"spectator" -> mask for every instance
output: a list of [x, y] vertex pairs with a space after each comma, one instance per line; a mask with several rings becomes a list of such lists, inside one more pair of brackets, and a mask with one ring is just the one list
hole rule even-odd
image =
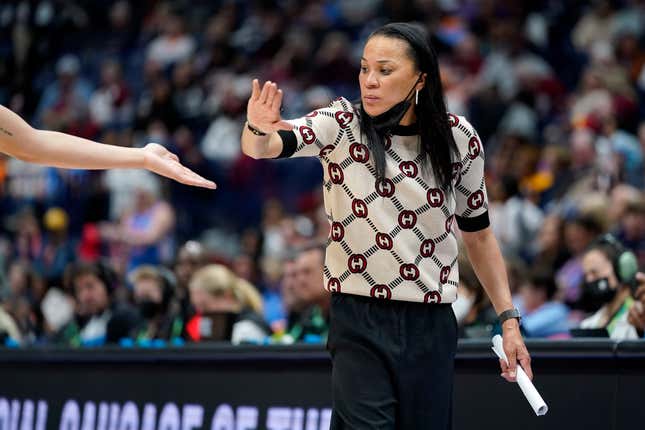
[[143, 320], [141, 325], [135, 332], [134, 337], [136, 341], [153, 340], [176, 340], [183, 337], [184, 327], [184, 320], [181, 316], [179, 306], [174, 300], [174, 295], [176, 288], [176, 280], [171, 272], [165, 268], [148, 265], [141, 265], [129, 277], [132, 285], [134, 301]]
[[283, 264], [283, 271], [281, 285], [281, 290], [286, 316], [286, 324], [285, 329], [294, 327], [302, 317], [302, 313], [305, 308], [305, 303], [299, 293], [298, 284], [298, 271], [295, 256], [285, 257]]
[[90, 116], [95, 123], [102, 127], [109, 127], [111, 126], [122, 127], [131, 123], [134, 115], [134, 110], [132, 98], [130, 91], [122, 75], [122, 71], [120, 63], [115, 60], [106, 60], [101, 67], [101, 84], [94, 92], [89, 101]]
[[497, 316], [491, 303], [468, 260], [464, 258], [464, 254], [460, 252], [459, 263], [460, 277], [458, 289], [458, 298], [452, 305], [459, 328], [459, 337], [464, 338], [471, 338], [490, 337], [497, 321]]
[[594, 314], [580, 323], [580, 328], [585, 329], [605, 328], [610, 338], [618, 340], [633, 339], [638, 337], [635, 327], [628, 322], [628, 313], [635, 300], [630, 296], [630, 284], [637, 273], [637, 264], [634, 255], [626, 257], [628, 253], [616, 239], [611, 236], [604, 236], [591, 245], [584, 255], [582, 261], [585, 283], [582, 298], [582, 302], [588, 310], [597, 310]]
[[629, 249], [634, 251], [638, 260], [639, 267], [645, 266], [645, 199], [641, 197], [638, 200], [631, 202], [626, 205], [624, 214], [620, 221], [619, 226], [615, 234], [616, 238]]
[[[147, 139], [157, 143], [164, 144], [169, 133], [174, 131], [180, 122], [181, 116], [173, 99], [172, 89], [168, 80], [162, 77], [155, 77], [139, 98], [137, 107], [136, 120], [134, 125], [137, 130], [145, 130], [152, 139]], [[155, 139], [160, 133], [165, 141]]]
[[630, 309], [628, 315], [628, 322], [637, 329], [638, 335], [642, 338], [645, 331], [645, 274], [639, 272], [636, 277], [637, 281], [637, 288], [634, 294], [635, 303]]
[[70, 53], [59, 59], [56, 66], [58, 80], [47, 87], [41, 99], [37, 115], [38, 123], [49, 129], [69, 132], [72, 127], [84, 132], [82, 137], [93, 138], [92, 133], [96, 131], [93, 125], [87, 122], [79, 126], [79, 121], [87, 121], [88, 102], [91, 95], [91, 85], [85, 79], [80, 76], [80, 62], [78, 58]]
[[147, 51], [147, 59], [158, 63], [164, 67], [183, 61], [190, 57], [195, 50], [195, 43], [191, 35], [186, 32], [184, 21], [181, 16], [175, 14], [171, 14], [164, 19], [162, 33], [149, 44]]
[[182, 123], [191, 125], [193, 127], [201, 127], [204, 119], [204, 111], [205, 93], [195, 74], [193, 62], [188, 60], [178, 63], [174, 66], [172, 75], [173, 93], [173, 101], [176, 107]]
[[568, 252], [571, 256], [556, 273], [556, 282], [563, 293], [565, 302], [575, 306], [581, 295], [580, 286], [584, 280], [584, 270], [582, 266], [582, 258], [587, 249], [596, 237], [603, 233], [603, 229], [601, 223], [593, 217], [585, 214], [582, 214], [565, 221], [564, 228], [564, 243]]
[[262, 318], [262, 304], [261, 297], [255, 287], [222, 265], [208, 265], [195, 272], [190, 282], [190, 295], [192, 304], [197, 314], [187, 323], [187, 331], [189, 339], [196, 341], [205, 341], [212, 340], [233, 342], [233, 344], [262, 342], [269, 333], [270, 329]]
[[493, 221], [493, 230], [498, 238], [500, 246], [504, 255], [528, 256], [529, 252], [528, 245], [533, 242], [543, 222], [543, 213], [535, 204], [521, 194], [516, 178], [508, 177], [502, 179], [501, 201], [490, 204]]
[[179, 303], [182, 316], [186, 322], [195, 313], [190, 300], [189, 283], [195, 272], [205, 266], [208, 262], [207, 254], [201, 243], [191, 240], [183, 244], [178, 250], [174, 268], [174, 273], [177, 283], [175, 293], [176, 298]]
[[161, 197], [160, 182], [154, 177], [149, 174], [147, 179], [137, 184], [135, 193], [136, 199], [133, 207], [125, 214], [119, 225], [111, 225], [107, 224], [102, 227], [102, 236], [109, 240], [125, 243], [128, 251], [126, 265], [128, 273], [143, 264], [157, 265], [172, 261], [172, 234], [175, 222], [174, 210], [170, 204]]
[[48, 285], [62, 285], [63, 274], [66, 267], [70, 263], [75, 259], [74, 252], [74, 245], [69, 236], [68, 225], [69, 219], [66, 211], [59, 207], [52, 207], [45, 212], [43, 219], [47, 233], [44, 238], [42, 251], [38, 257], [34, 260], [34, 269], [40, 273], [46, 280]]
[[544, 218], [542, 225], [533, 246], [535, 252], [533, 258], [534, 261], [539, 261], [550, 268], [551, 272], [554, 273], [568, 261], [570, 255], [564, 244], [564, 221], [557, 213], [552, 213]]
[[557, 289], [551, 270], [547, 267], [542, 267], [538, 265], [531, 270], [527, 279], [520, 288], [520, 294], [524, 310], [523, 314], [522, 323], [526, 336], [531, 337], [546, 337], [567, 336], [569, 331], [568, 318], [569, 309], [563, 304], [553, 299]]
[[117, 278], [113, 270], [103, 262], [95, 263], [74, 263], [68, 267], [67, 280], [70, 289], [73, 293], [76, 305], [74, 319], [62, 328], [54, 337], [53, 342], [70, 346], [96, 346], [118, 342], [129, 335], [139, 323], [139, 319], [133, 309], [126, 305], [113, 302], [113, 293], [117, 286]]
[[325, 247], [318, 244], [311, 244], [300, 250], [296, 258], [296, 288], [304, 307], [300, 319], [293, 325], [289, 327], [289, 333], [295, 341], [316, 342], [325, 342], [327, 337], [329, 322], [330, 294], [324, 287], [323, 272], [325, 257]]

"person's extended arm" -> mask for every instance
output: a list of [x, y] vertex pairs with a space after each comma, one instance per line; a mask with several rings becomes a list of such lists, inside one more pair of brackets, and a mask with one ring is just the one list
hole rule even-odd
[[63, 168], [96, 169], [123, 168], [144, 168], [188, 185], [194, 185], [214, 189], [216, 184], [203, 178], [181, 164], [176, 156], [160, 145], [151, 143], [142, 148], [127, 148], [104, 144], [58, 132], [34, 129], [14, 112], [0, 105], [0, 151], [9, 155], [27, 162]]
[[162, 203], [155, 212], [150, 227], [143, 231], [140, 231], [124, 226], [121, 232], [121, 239], [126, 243], [133, 246], [144, 246], [156, 243], [163, 238], [174, 225], [175, 219], [172, 209], [167, 203]]
[[[469, 259], [480, 281], [488, 295], [497, 313], [513, 308], [513, 304], [504, 262], [499, 247], [490, 227], [474, 232], [468, 232], [462, 231], [462, 236]], [[516, 376], [515, 369], [518, 360], [528, 376], [532, 379], [532, 372], [530, 364], [530, 357], [521, 335], [517, 319], [512, 318], [502, 323], [504, 349], [509, 360], [509, 366], [502, 362], [503, 377], [514, 382]]]
[[269, 81], [265, 83], [261, 91], [258, 80], [254, 79], [252, 85], [252, 92], [247, 107], [247, 120], [252, 127], [267, 134], [263, 136], [259, 136], [251, 132], [245, 123], [241, 138], [241, 147], [243, 153], [255, 159], [268, 158], [275, 158], [281, 154], [283, 147], [283, 142], [277, 131], [282, 130], [292, 130], [292, 125], [280, 118], [280, 109], [282, 101], [282, 91], [278, 89], [276, 84]]

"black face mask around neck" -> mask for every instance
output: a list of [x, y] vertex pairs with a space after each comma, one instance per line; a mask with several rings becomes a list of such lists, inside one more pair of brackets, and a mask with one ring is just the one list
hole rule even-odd
[[396, 104], [386, 111], [381, 114], [374, 116], [370, 116], [365, 111], [361, 101], [361, 109], [364, 115], [368, 116], [371, 123], [378, 134], [383, 135], [389, 132], [398, 125], [409, 108], [411, 104], [410, 96], [411, 96], [415, 89], [416, 84], [421, 80], [421, 74], [407, 95], [402, 101]]

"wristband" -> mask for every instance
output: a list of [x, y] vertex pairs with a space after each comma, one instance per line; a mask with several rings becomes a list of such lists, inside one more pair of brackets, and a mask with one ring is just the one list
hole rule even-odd
[[498, 316], [500, 324], [501, 324], [507, 320], [513, 318], [517, 319], [518, 323], [522, 322], [521, 321], [521, 315], [518, 309], [514, 308], [513, 309], [509, 309], [502, 312]]
[[250, 124], [250, 122], [246, 122], [248, 130], [250, 130], [254, 135], [259, 136], [265, 136], [268, 134], [264, 132], [263, 132]]

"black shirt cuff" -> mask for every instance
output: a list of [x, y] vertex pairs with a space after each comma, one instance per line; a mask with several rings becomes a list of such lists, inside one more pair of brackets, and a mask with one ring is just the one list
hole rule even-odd
[[467, 232], [474, 232], [482, 230], [486, 228], [490, 225], [490, 219], [489, 221], [488, 210], [480, 215], [472, 218], [468, 218], [464, 217], [456, 216], [456, 220], [460, 230]]
[[281, 138], [283, 143], [283, 147], [281, 153], [275, 158], [286, 158], [291, 157], [295, 153], [297, 146], [297, 139], [294, 131], [288, 130], [290, 131], [284, 130], [279, 130], [278, 133]]

